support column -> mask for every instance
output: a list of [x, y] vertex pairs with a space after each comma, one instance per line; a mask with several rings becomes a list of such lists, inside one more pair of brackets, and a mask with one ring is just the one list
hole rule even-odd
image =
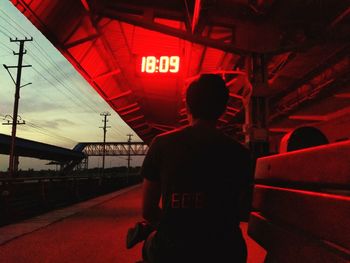
[[106, 136], [107, 128], [111, 128], [111, 126], [107, 126], [108, 119], [106, 118], [109, 116], [111, 116], [112, 115], [108, 112], [104, 112], [100, 114], [101, 117], [102, 115], [104, 119], [101, 121], [105, 124], [104, 125], [103, 127], [99, 127], [103, 129], [103, 148], [102, 171], [102, 178], [104, 175], [105, 165], [106, 147]]
[[[245, 106], [245, 123], [244, 128], [245, 138], [245, 142], [252, 154], [252, 158], [255, 160], [260, 157], [265, 156], [269, 154], [269, 140], [267, 123], [268, 121], [268, 102], [267, 93], [268, 89], [267, 74], [267, 65], [265, 55], [261, 54], [254, 54], [254, 53], [246, 57], [245, 66], [249, 80], [252, 86], [252, 96], [250, 97], [249, 104]], [[251, 208], [253, 193], [253, 187], [254, 175], [251, 173], [251, 186], [244, 197], [242, 198], [241, 205], [242, 220], [248, 220]], [[256, 170], [254, 166], [252, 170]]]
[[131, 139], [132, 141], [131, 136], [132, 138], [133, 134], [129, 134], [127, 135], [128, 137], [128, 155], [127, 162], [128, 160], [127, 173], [127, 184], [129, 184], [130, 169], [131, 157]]
[[14, 174], [18, 175], [16, 174], [18, 174], [19, 161], [19, 157], [20, 156], [16, 155], [14, 157], [14, 170], [13, 168]]
[[247, 57], [246, 64], [250, 81], [253, 87], [253, 91], [246, 116], [245, 120], [246, 134], [246, 142], [253, 154], [255, 158], [268, 155], [269, 151], [268, 120], [268, 99], [267, 97], [268, 85], [267, 66], [266, 55], [254, 53]]

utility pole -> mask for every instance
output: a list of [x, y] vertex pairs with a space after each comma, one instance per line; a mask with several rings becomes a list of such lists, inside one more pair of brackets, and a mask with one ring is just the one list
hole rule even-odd
[[99, 115], [104, 117], [105, 118], [101, 121], [105, 124], [104, 125], [103, 127], [99, 127], [103, 129], [103, 152], [102, 169], [102, 175], [104, 175], [105, 163], [106, 145], [105, 146], [106, 140], [106, 136], [107, 128], [111, 128], [111, 126], [107, 126], [107, 121], [108, 123], [107, 117], [112, 115], [108, 112], [103, 112]]
[[127, 134], [128, 138], [128, 155], [127, 162], [128, 160], [127, 173], [127, 185], [129, 182], [130, 166], [131, 160], [131, 143], [132, 139], [130, 138], [134, 135], [132, 134]]
[[[13, 174], [16, 174], [18, 170], [19, 159], [18, 155], [14, 155], [13, 160]], [[13, 117], [11, 115], [7, 115], [3, 118], [4, 122], [3, 121], [2, 125], [12, 125], [13, 127], [13, 121], [14, 123]], [[20, 115], [18, 115], [17, 122], [16, 126], [17, 125], [24, 125], [25, 123], [24, 119], [23, 121]]]
[[[23, 55], [27, 53], [24, 47], [25, 42], [34, 40], [31, 36], [31, 38], [19, 39], [14, 39], [10, 38], [10, 42], [19, 42], [19, 53], [13, 52], [14, 55], [18, 55], [18, 62], [17, 66], [11, 66], [3, 65], [10, 75], [15, 84], [16, 89], [15, 92], [15, 97], [13, 113], [12, 118], [13, 119], [12, 124], [11, 146], [10, 146], [9, 169], [9, 173], [10, 177], [14, 177], [15, 165], [15, 153], [16, 133], [18, 121], [18, 108], [20, 96], [20, 88], [32, 84], [30, 83], [21, 86], [21, 82], [22, 68], [27, 67], [31, 67], [31, 65], [23, 65]], [[17, 68], [17, 76], [15, 81], [11, 74], [9, 70], [11, 68]]]

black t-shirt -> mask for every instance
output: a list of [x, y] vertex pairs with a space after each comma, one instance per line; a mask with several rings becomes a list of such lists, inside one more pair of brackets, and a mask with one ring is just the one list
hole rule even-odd
[[187, 243], [213, 241], [233, 237], [237, 232], [240, 236], [239, 228], [238, 201], [240, 192], [248, 188], [250, 173], [250, 158], [248, 150], [239, 143], [228, 137], [216, 129], [198, 126], [188, 126], [188, 127], [157, 136], [151, 144], [144, 161], [141, 174], [144, 178], [161, 183], [162, 201], [162, 216], [158, 233], [171, 242]]

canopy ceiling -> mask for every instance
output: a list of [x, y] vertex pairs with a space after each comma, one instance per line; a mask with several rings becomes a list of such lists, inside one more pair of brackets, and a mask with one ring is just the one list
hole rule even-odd
[[[187, 124], [183, 95], [185, 86], [199, 74], [209, 72], [222, 74], [227, 82], [231, 95], [228, 110], [219, 122], [227, 133], [239, 132], [244, 119], [244, 104], [251, 94], [269, 98], [269, 126], [271, 132], [286, 132], [295, 127], [333, 118], [342, 114], [349, 114], [350, 108], [349, 66], [350, 1], [344, 0], [323, 1], [319, 0], [183, 0], [152, 1], [140, 0], [49, 0], [12, 0], [13, 4], [52, 42], [94, 88], [138, 135], [147, 142], [157, 134]], [[180, 60], [179, 72], [152, 73], [141, 72], [142, 56], [178, 56]], [[262, 76], [264, 85], [250, 87], [249, 81], [254, 73], [249, 67], [249, 61], [257, 59], [268, 66]]]

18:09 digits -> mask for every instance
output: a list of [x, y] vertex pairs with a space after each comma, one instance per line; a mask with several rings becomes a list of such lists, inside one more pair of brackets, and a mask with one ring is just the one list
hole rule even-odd
[[178, 56], [160, 56], [159, 59], [157, 57], [153, 56], [142, 56], [141, 72], [152, 73], [169, 73], [167, 72], [173, 73], [177, 73], [179, 70], [180, 57]]

